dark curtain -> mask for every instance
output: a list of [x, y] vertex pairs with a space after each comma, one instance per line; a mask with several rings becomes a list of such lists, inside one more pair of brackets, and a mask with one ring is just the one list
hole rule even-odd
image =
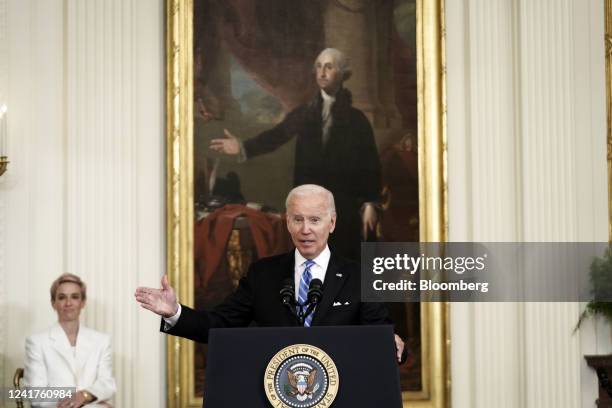
[[253, 0], [195, 0], [194, 5], [194, 90], [197, 98], [209, 93], [215, 94], [214, 69], [222, 44], [225, 45], [234, 58], [250, 76], [262, 87], [280, 100], [285, 110], [290, 110], [310, 98], [316, 90], [312, 69], [314, 60], [323, 47], [324, 37], [322, 12], [325, 0], [296, 1], [276, 0], [259, 1]]

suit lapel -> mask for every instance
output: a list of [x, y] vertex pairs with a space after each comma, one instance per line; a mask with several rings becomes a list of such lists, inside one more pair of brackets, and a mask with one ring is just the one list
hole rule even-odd
[[292, 250], [285, 255], [282, 260], [281, 267], [282, 275], [281, 286], [285, 280], [289, 278], [294, 280], [295, 268], [295, 250]]
[[[277, 289], [277, 299], [279, 293], [283, 286], [285, 280], [290, 279], [293, 284], [295, 280], [295, 250], [292, 250], [283, 258], [280, 270], [281, 272], [281, 278], [279, 281], [279, 285]], [[285, 324], [291, 326], [296, 326], [297, 324], [296, 318], [292, 315], [288, 307], [281, 304], [281, 306], [284, 310]]]
[[73, 374], [75, 374], [75, 360], [67, 337], [59, 322], [50, 328], [50, 337], [53, 347], [60, 356], [65, 360], [68, 367], [69, 367]]
[[342, 270], [342, 261], [332, 253], [325, 276], [325, 281], [323, 287], [323, 294], [321, 302], [317, 307], [313, 319], [312, 325], [319, 325], [322, 320], [330, 308], [334, 300], [348, 279], [347, 272]]
[[92, 356], [93, 348], [93, 342], [92, 335], [91, 331], [82, 325], [81, 326], [77, 338], [76, 347], [75, 370], [78, 379], [81, 376], [83, 368], [87, 362], [88, 358]]
[[[310, 143], [315, 147], [315, 151], [320, 155], [323, 153], [324, 147], [322, 136], [322, 128], [323, 124], [322, 120], [323, 98], [319, 91], [312, 102], [310, 114], [311, 116], [309, 121], [312, 125], [311, 131], [307, 133], [313, 136], [309, 138]], [[317, 159], [317, 155], [310, 159], [314, 160]]]

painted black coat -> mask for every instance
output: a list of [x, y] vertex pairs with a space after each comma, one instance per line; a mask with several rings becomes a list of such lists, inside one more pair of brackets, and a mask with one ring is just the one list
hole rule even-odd
[[319, 92], [311, 102], [297, 108], [288, 114], [280, 124], [244, 142], [245, 151], [248, 158], [272, 152], [296, 136], [294, 179], [294, 186], [305, 184], [318, 184], [328, 189], [334, 194], [338, 216], [336, 231], [330, 238], [330, 246], [334, 251], [354, 260], [359, 260], [361, 233], [361, 222], [360, 211], [363, 203], [379, 201], [381, 189], [381, 166], [372, 128], [368, 120], [361, 111], [353, 107], [350, 91], [340, 88], [331, 112], [333, 120], [327, 143], [322, 143], [322, 112], [323, 100]]

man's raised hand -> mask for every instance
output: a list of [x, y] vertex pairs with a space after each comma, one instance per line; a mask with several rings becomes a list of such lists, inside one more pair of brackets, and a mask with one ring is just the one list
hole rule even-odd
[[171, 317], [177, 313], [178, 309], [178, 304], [174, 289], [169, 285], [167, 275], [162, 276], [161, 284], [162, 288], [158, 289], [145, 287], [139, 287], [136, 289], [135, 296], [136, 301], [144, 308], [166, 318]]
[[215, 151], [221, 153], [229, 155], [238, 155], [240, 152], [240, 143], [236, 137], [230, 132], [226, 129], [224, 129], [224, 138], [212, 139], [211, 141], [210, 148]]

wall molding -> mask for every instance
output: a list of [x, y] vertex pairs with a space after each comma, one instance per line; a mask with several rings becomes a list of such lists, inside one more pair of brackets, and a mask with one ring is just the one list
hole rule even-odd
[[[579, 0], [547, 0], [536, 2], [525, 0], [463, 0], [447, 3], [448, 79], [449, 234], [452, 241], [607, 241], [607, 190], [604, 129], [605, 113], [600, 110], [603, 78], [598, 66], [603, 43], [597, 39], [603, 24], [603, 8], [590, 1], [588, 7]], [[592, 407], [595, 397], [588, 385], [595, 379], [582, 365], [583, 344], [593, 344], [594, 332], [582, 329], [580, 335], [571, 334], [582, 307], [576, 303], [539, 304], [533, 303], [452, 305], [453, 407], [485, 408], [490, 406], [517, 407]], [[499, 402], [500, 392], [509, 397]]]

